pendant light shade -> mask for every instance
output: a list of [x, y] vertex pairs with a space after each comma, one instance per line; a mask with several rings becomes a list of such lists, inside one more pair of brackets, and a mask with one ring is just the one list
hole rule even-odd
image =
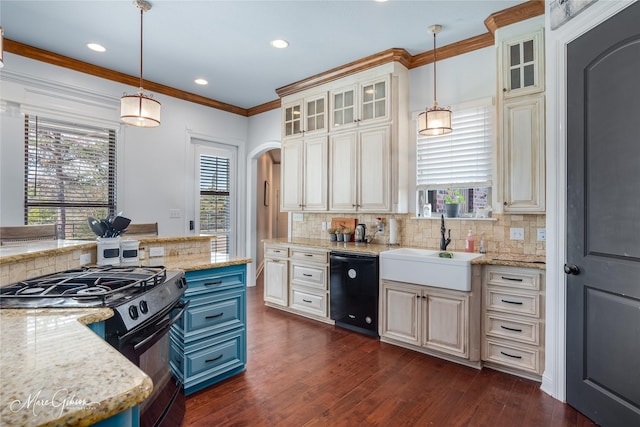
[[439, 25], [434, 25], [429, 28], [429, 31], [434, 35], [434, 62], [434, 100], [433, 107], [429, 108], [425, 111], [419, 114], [418, 121], [418, 134], [425, 136], [434, 136], [447, 134], [452, 132], [452, 113], [450, 109], [438, 107], [436, 95], [436, 34], [439, 33], [442, 27]]
[[121, 98], [121, 106], [120, 113], [122, 122], [129, 125], [148, 128], [160, 126], [160, 114], [161, 106], [160, 102], [152, 98], [152, 95], [144, 95], [143, 84], [143, 13], [151, 9], [151, 4], [144, 0], [136, 0], [134, 3], [140, 11], [140, 81], [138, 93], [131, 95], [124, 94]]

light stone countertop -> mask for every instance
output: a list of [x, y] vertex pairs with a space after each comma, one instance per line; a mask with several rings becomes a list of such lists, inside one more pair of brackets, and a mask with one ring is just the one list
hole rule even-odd
[[152, 391], [152, 380], [144, 373], [85, 325], [110, 318], [113, 314], [112, 310], [107, 308], [85, 309], [32, 309], [24, 310], [4, 309], [0, 311], [0, 425], [13, 426], [29, 426], [90, 425], [119, 413], [144, 401]]
[[193, 271], [216, 268], [221, 268], [229, 266], [251, 263], [253, 259], [238, 257], [234, 257], [224, 254], [213, 254], [197, 254], [185, 256], [177, 256], [155, 257], [140, 260], [140, 264], [146, 266], [161, 265], [165, 266], [168, 270], [180, 269], [186, 272]]
[[[292, 245], [309, 248], [313, 248], [334, 251], [342, 251], [378, 255], [382, 252], [389, 250], [407, 246], [380, 244], [333, 242], [327, 239], [293, 238], [295, 239], [283, 238], [264, 240], [262, 243]], [[542, 270], [546, 269], [545, 256], [525, 255], [491, 253], [472, 260], [471, 263], [475, 265], [496, 265], [518, 267], [541, 269]]]

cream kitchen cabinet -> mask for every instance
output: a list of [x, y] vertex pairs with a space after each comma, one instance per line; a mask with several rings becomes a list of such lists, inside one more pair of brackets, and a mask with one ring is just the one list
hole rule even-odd
[[329, 203], [329, 210], [336, 211], [385, 212], [392, 210], [392, 203], [390, 191], [390, 174], [391, 152], [389, 137], [389, 126], [381, 126], [363, 130], [335, 133], [330, 136]]
[[264, 276], [264, 301], [274, 304], [286, 307], [288, 304], [288, 247], [279, 245], [265, 245]]
[[[409, 131], [408, 69], [397, 61], [385, 64], [295, 93], [290, 93], [282, 98], [283, 122], [282, 171], [282, 209], [289, 211], [305, 210], [343, 212], [383, 212], [406, 213], [408, 209], [408, 151]], [[294, 117], [307, 114], [303, 111], [310, 101], [316, 99], [315, 107], [317, 112], [320, 94], [328, 96], [330, 123], [326, 132], [318, 131], [288, 134], [302, 128], [304, 121], [295, 121]], [[319, 146], [313, 156], [303, 154], [310, 138], [316, 139], [327, 135], [328, 149], [321, 154]], [[317, 120], [314, 126], [319, 127]]]
[[545, 91], [544, 76], [544, 29], [541, 28], [534, 32], [502, 40], [498, 48], [499, 52], [500, 87], [504, 99], [541, 92]]
[[544, 214], [546, 208], [545, 197], [545, 87], [544, 64], [544, 17], [539, 17], [501, 28], [496, 31], [496, 44], [498, 59], [498, 166], [498, 197], [502, 206], [503, 212], [513, 214]]
[[342, 130], [363, 125], [389, 120], [389, 76], [384, 76], [379, 78], [363, 82], [355, 83], [347, 86], [334, 89], [330, 91], [331, 127], [332, 131]]
[[381, 313], [380, 332], [381, 340], [431, 354], [455, 356], [457, 361], [466, 360], [475, 364], [479, 359], [479, 322], [471, 322], [471, 314], [479, 315], [479, 292], [462, 292], [391, 281], [381, 280]]
[[544, 94], [514, 98], [504, 101], [502, 109], [502, 142], [501, 146], [502, 162], [502, 187], [503, 209], [505, 213], [545, 213], [545, 98]]
[[327, 110], [327, 97], [326, 92], [311, 95], [303, 99], [298, 99], [282, 106], [282, 134], [284, 139], [292, 137], [307, 136], [327, 132], [328, 125]]
[[328, 158], [327, 138], [324, 134], [319, 136], [300, 138], [284, 142], [281, 149], [282, 166], [281, 179], [281, 209], [285, 211], [327, 211], [327, 184]]
[[324, 250], [318, 250], [303, 248], [291, 247], [290, 252], [290, 302], [289, 307], [295, 311], [323, 318], [328, 319], [329, 315], [328, 270], [328, 252]]
[[541, 270], [510, 267], [489, 266], [485, 268], [483, 284], [483, 321], [482, 360], [489, 366], [533, 379], [540, 380], [544, 367], [544, 274]]

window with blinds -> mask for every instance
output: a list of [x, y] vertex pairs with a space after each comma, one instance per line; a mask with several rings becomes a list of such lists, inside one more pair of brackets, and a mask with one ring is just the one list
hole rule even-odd
[[212, 240], [212, 252], [228, 254], [231, 234], [231, 228], [230, 169], [230, 159], [225, 157], [206, 155], [200, 155], [200, 234], [215, 236]]
[[434, 190], [450, 187], [490, 187], [492, 183], [493, 112], [493, 106], [490, 100], [479, 103], [463, 105], [453, 110], [452, 119], [453, 132], [447, 135], [428, 137], [419, 136], [417, 142], [417, 167], [417, 188]]
[[58, 238], [65, 239], [95, 238], [88, 225], [87, 217], [105, 218], [116, 209], [116, 134], [115, 130], [64, 122], [32, 115], [25, 115], [25, 197], [24, 220], [27, 225], [56, 223]]

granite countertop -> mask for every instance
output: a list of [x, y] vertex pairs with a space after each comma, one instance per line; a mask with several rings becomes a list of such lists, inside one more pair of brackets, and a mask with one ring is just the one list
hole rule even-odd
[[236, 265], [251, 263], [253, 259], [238, 257], [234, 257], [224, 254], [219, 254], [214, 253], [210, 254], [200, 254], [184, 256], [153, 257], [140, 260], [140, 264], [145, 266], [156, 265], [162, 265], [169, 269], [179, 269], [185, 271], [194, 271], [215, 268], [219, 268]]
[[148, 376], [92, 331], [84, 325], [109, 319], [114, 313], [108, 308], [86, 309], [0, 309], [0, 425], [16, 426], [71, 425], [90, 425], [119, 413], [144, 401], [152, 391], [152, 381]]
[[[324, 239], [296, 238], [292, 239], [286, 238], [264, 240], [264, 243], [273, 244], [295, 245], [303, 247], [330, 250], [338, 250], [357, 253], [362, 253], [378, 255], [382, 252], [393, 249], [399, 248], [404, 246], [381, 244], [372, 244], [348, 242], [334, 242]], [[475, 259], [471, 263], [477, 265], [495, 265], [542, 269], [546, 269], [545, 256], [491, 253]]]

